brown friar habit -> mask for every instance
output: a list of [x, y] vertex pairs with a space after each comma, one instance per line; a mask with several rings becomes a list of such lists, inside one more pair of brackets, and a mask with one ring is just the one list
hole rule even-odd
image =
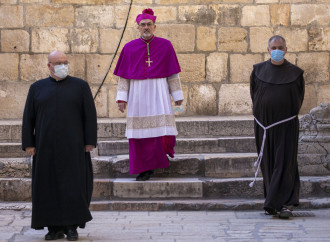
[[[299, 205], [299, 194], [300, 182], [298, 170], [297, 158], [299, 125], [298, 116], [288, 121], [267, 129], [267, 134], [261, 162], [261, 170], [263, 175], [264, 193], [265, 199], [264, 208], [269, 208], [279, 210], [284, 206], [295, 206]], [[253, 114], [258, 121], [265, 127], [289, 118], [298, 114], [304, 98], [304, 87], [303, 70], [285, 60], [282, 65], [275, 65], [270, 60], [254, 65], [250, 80], [250, 89], [253, 106]], [[263, 138], [264, 130], [255, 120], [254, 126], [256, 143], [258, 153], [260, 153]]]
[[51, 77], [38, 81], [31, 85], [24, 110], [22, 132], [22, 146], [23, 150], [28, 147], [36, 147], [36, 154], [33, 158], [32, 175], [32, 228], [39, 229], [50, 226], [60, 226], [77, 225], [84, 228], [86, 222], [92, 219], [89, 206], [91, 200], [93, 181], [93, 174], [90, 153], [84, 151], [84, 145], [96, 145], [97, 131], [96, 111], [93, 99], [88, 83], [78, 78], [69, 76], [59, 82]]

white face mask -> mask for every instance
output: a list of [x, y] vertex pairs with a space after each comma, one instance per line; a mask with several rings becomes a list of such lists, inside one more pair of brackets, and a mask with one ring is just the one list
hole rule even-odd
[[67, 77], [68, 73], [68, 65], [63, 64], [61, 65], [55, 65], [54, 67], [54, 71], [55, 69], [54, 75], [62, 79], [65, 79], [63, 78]]

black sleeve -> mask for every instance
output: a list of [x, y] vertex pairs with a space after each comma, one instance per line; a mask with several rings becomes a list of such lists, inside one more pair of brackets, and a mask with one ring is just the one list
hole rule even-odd
[[299, 83], [300, 85], [300, 104], [299, 111], [303, 103], [305, 92], [305, 83], [304, 79], [303, 74], [301, 74]]
[[97, 142], [97, 117], [95, 105], [91, 91], [89, 86], [87, 82], [84, 82], [83, 89], [83, 108], [84, 128], [84, 141], [85, 145], [92, 145], [96, 146]]
[[35, 147], [35, 121], [36, 117], [35, 110], [33, 89], [31, 85], [30, 87], [26, 101], [26, 102], [23, 115], [22, 132], [22, 148], [25, 152], [26, 147]]
[[252, 100], [252, 104], [254, 102], [254, 98], [255, 82], [255, 71], [253, 67], [253, 70], [250, 76], [250, 95]]

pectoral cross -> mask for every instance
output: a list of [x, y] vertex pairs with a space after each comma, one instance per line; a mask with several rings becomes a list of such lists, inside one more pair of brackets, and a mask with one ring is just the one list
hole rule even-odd
[[150, 60], [150, 56], [148, 56], [148, 61], [145, 62], [148, 63], [148, 67], [150, 67], [150, 63], [154, 62]]

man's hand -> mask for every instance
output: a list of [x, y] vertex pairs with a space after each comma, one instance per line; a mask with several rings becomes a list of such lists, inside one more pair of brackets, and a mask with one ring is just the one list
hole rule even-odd
[[183, 100], [179, 100], [175, 102], [176, 107], [177, 106], [180, 106], [182, 104]]
[[25, 148], [25, 150], [30, 156], [34, 156], [36, 154], [36, 150], [35, 147], [29, 147]]
[[94, 145], [85, 145], [85, 152], [90, 152], [96, 147]]
[[127, 103], [125, 102], [121, 102], [119, 103], [118, 104], [118, 109], [123, 113], [125, 111]]

